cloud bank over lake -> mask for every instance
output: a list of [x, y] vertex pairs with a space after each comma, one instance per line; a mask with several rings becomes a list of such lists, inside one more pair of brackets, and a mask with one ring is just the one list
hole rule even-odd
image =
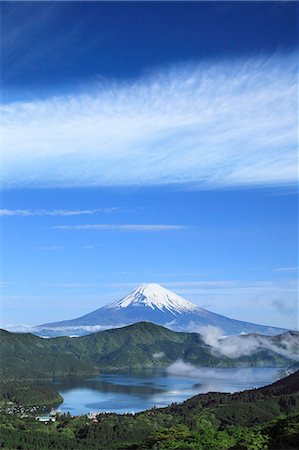
[[279, 339], [275, 342], [266, 336], [255, 334], [251, 334], [242, 336], [233, 336], [223, 337], [223, 332], [220, 328], [213, 326], [204, 326], [197, 329], [205, 343], [212, 347], [212, 353], [227, 356], [230, 358], [238, 358], [242, 356], [248, 356], [263, 350], [267, 350], [272, 351], [280, 355], [296, 361], [299, 360], [299, 334], [286, 333], [281, 335]]

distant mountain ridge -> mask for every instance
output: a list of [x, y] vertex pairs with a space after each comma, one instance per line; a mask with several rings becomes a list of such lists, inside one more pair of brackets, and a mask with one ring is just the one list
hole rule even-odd
[[277, 335], [287, 330], [284, 329], [251, 323], [228, 318], [201, 308], [167, 289], [155, 283], [141, 285], [123, 298], [109, 304], [78, 318], [74, 319], [50, 323], [46, 323], [34, 328], [32, 333], [44, 336], [82, 335], [105, 329], [120, 327], [143, 321], [146, 321], [161, 325], [176, 331], [200, 332], [200, 327], [211, 325], [220, 328], [225, 335], [237, 335], [243, 333], [258, 333], [268, 335]]

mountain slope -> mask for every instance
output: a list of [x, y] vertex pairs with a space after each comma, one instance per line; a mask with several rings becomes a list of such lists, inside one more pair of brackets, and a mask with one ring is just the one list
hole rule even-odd
[[84, 335], [98, 330], [119, 327], [143, 321], [149, 321], [167, 327], [176, 331], [200, 331], [200, 327], [210, 325], [221, 328], [226, 335], [236, 335], [242, 333], [259, 333], [267, 335], [276, 335], [286, 330], [273, 327], [255, 324], [228, 318], [224, 316], [205, 310], [157, 284], [144, 284], [134, 290], [127, 296], [120, 300], [107, 305], [76, 319], [44, 324], [34, 329], [33, 333], [44, 336], [75, 335]]
[[[266, 337], [265, 345], [261, 344], [253, 353], [233, 358], [214, 352], [214, 348], [204, 343], [200, 335], [196, 333], [175, 332], [164, 327], [145, 322], [135, 324], [122, 328], [108, 330], [76, 338], [60, 337], [45, 339], [29, 334], [15, 334], [0, 329], [0, 342], [1, 354], [0, 377], [2, 381], [24, 380], [28, 381], [40, 379], [48, 380], [63, 376], [82, 376], [97, 373], [101, 370], [114, 370], [153, 367], [167, 367], [179, 359], [197, 366], [208, 367], [223, 367], [286, 366], [292, 363], [290, 359], [279, 354], [279, 341], [276, 353], [269, 344], [277, 337]], [[251, 337], [241, 336], [235, 338], [243, 342]], [[295, 333], [292, 340], [299, 341], [299, 333]]]

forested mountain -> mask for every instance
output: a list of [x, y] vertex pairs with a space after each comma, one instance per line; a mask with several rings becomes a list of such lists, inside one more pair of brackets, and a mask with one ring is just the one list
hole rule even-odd
[[[16, 334], [1, 330], [0, 335], [1, 357], [0, 373], [2, 381], [39, 380], [50, 380], [63, 376], [81, 376], [95, 374], [102, 370], [113, 370], [155, 367], [166, 367], [179, 359], [197, 366], [208, 367], [223, 367], [286, 366], [292, 362], [285, 352], [280, 353], [276, 351], [280, 348], [282, 337], [266, 337], [265, 346], [261, 344], [249, 354], [241, 355], [235, 358], [224, 355], [205, 343], [200, 335], [196, 333], [175, 332], [163, 327], [145, 322], [122, 328], [108, 330], [77, 338], [61, 337], [47, 339], [28, 334]], [[292, 332], [291, 339], [299, 341], [299, 333]], [[241, 344], [249, 337], [241, 336], [235, 345]], [[267, 345], [273, 341], [274, 345]]]

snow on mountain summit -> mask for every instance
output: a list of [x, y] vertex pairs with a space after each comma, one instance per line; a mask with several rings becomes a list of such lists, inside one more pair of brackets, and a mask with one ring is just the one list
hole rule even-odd
[[188, 301], [182, 297], [155, 283], [143, 284], [121, 299], [101, 307], [82, 316], [74, 319], [51, 323], [45, 323], [36, 328], [36, 334], [43, 336], [76, 335], [88, 334], [92, 332], [114, 328], [122, 327], [140, 322], [150, 322], [161, 325], [176, 331], [198, 332], [204, 326], [211, 326], [220, 328], [225, 335], [236, 335], [242, 333], [259, 333], [269, 335], [274, 335], [286, 331], [281, 329], [232, 319], [204, 309]]
[[195, 311], [199, 309], [199, 307], [167, 289], [155, 283], [149, 283], [147, 284], [143, 284], [134, 290], [125, 297], [106, 306], [107, 309], [113, 309], [126, 308], [130, 306], [146, 306], [154, 310], [157, 309], [166, 312], [166, 310], [174, 314], [181, 314], [188, 311]]

